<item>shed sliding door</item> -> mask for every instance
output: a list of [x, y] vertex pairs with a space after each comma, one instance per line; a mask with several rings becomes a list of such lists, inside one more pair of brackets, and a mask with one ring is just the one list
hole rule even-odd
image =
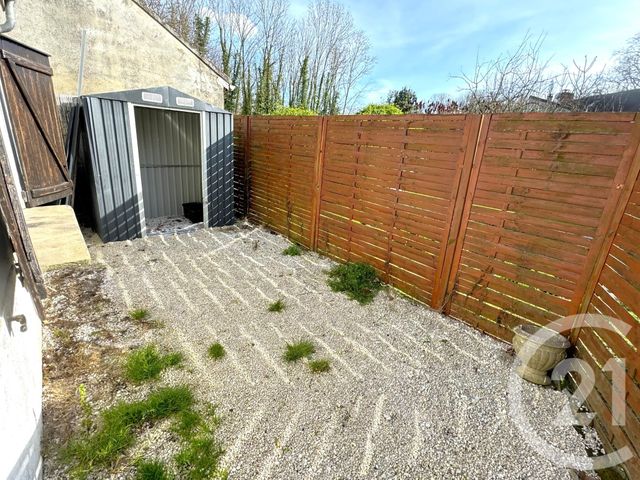
[[200, 115], [196, 113], [139, 107], [135, 107], [135, 119], [144, 204], [145, 219], [167, 216], [181, 216], [183, 212], [182, 203], [202, 202], [202, 160]]

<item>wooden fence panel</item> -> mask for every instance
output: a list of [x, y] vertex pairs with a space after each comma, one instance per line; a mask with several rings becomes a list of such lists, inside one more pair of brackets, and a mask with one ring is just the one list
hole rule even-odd
[[[236, 192], [245, 192], [249, 218], [266, 225], [315, 250], [342, 261], [364, 261], [375, 266], [383, 280], [422, 301], [503, 340], [511, 341], [513, 326], [525, 323], [544, 325], [560, 317], [586, 311], [617, 317], [632, 327], [628, 335], [582, 329], [573, 338], [577, 352], [596, 372], [596, 387], [589, 399], [601, 436], [615, 447], [630, 446], [637, 456], [625, 465], [633, 477], [640, 477], [640, 355], [640, 177], [640, 115], [623, 113], [529, 114], [426, 116], [253, 117], [236, 119], [236, 160], [242, 171], [236, 173]], [[626, 424], [612, 424], [614, 385], [601, 368], [611, 358], [626, 359]]]
[[631, 327], [627, 334], [601, 330], [584, 330], [580, 332], [577, 347], [581, 357], [589, 362], [597, 374], [596, 388], [589, 399], [590, 404], [604, 419], [612, 419], [612, 395], [616, 390], [609, 375], [603, 373], [600, 368], [612, 358], [624, 359], [626, 368], [625, 389], [617, 392], [626, 399], [625, 423], [619, 427], [613, 428], [609, 422], [601, 422], [599, 432], [602, 438], [606, 438], [616, 449], [629, 444], [637, 457], [627, 465], [632, 478], [640, 478], [640, 392], [640, 356], [637, 351], [640, 344], [640, 176], [636, 175], [640, 158], [636, 158], [635, 182], [617, 229], [588, 307], [588, 312], [605, 315], [619, 319]]
[[633, 114], [554, 114], [503, 114], [487, 117], [487, 134], [482, 153], [475, 166], [477, 178], [473, 178], [463, 222], [462, 239], [456, 253], [450, 313], [495, 336], [510, 341], [513, 327], [524, 322], [543, 325], [560, 317], [578, 313], [578, 299], [585, 289], [585, 275], [592, 273], [596, 253], [610, 222], [611, 213], [619, 197], [618, 180], [626, 175], [629, 164], [622, 161], [623, 157], [637, 148]]
[[269, 226], [276, 231], [288, 236], [293, 240], [307, 247], [311, 247], [313, 184], [315, 168], [320, 117], [276, 117], [265, 116], [250, 118], [250, 141], [248, 145], [251, 173], [249, 202], [250, 206], [249, 218]]
[[374, 266], [386, 282], [427, 303], [431, 303], [440, 257], [445, 250], [451, 222], [452, 211], [470, 137], [474, 135], [474, 124], [470, 116], [450, 116], [367, 117], [359, 116], [330, 117], [326, 128], [317, 247], [319, 252], [343, 261], [364, 261]]

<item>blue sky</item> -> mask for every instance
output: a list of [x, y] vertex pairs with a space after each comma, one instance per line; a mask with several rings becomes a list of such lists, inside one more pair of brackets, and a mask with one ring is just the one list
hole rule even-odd
[[[535, 36], [541, 33], [547, 34], [544, 46], [545, 55], [552, 55], [555, 64], [570, 63], [573, 58], [583, 59], [585, 54], [598, 57], [598, 65], [609, 64], [614, 50], [622, 46], [627, 38], [640, 31], [640, 0], [440, 0], [340, 0], [349, 8], [358, 26], [368, 34], [377, 63], [371, 74], [363, 102], [377, 101], [386, 96], [386, 91], [407, 85], [415, 90], [420, 98], [427, 99], [435, 93], [457, 93], [458, 82], [449, 75], [473, 69], [477, 53], [482, 58], [493, 58], [503, 51], [516, 48], [528, 30]], [[294, 12], [303, 10], [304, 0], [294, 0], [291, 5]]]

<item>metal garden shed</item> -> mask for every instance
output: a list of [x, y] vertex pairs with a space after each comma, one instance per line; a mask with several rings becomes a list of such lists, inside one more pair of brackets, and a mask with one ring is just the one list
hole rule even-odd
[[103, 241], [125, 240], [145, 236], [149, 219], [163, 216], [182, 215], [183, 204], [202, 204], [204, 226], [228, 225], [234, 221], [233, 200], [233, 123], [232, 114], [169, 87], [154, 88], [88, 95], [81, 98], [80, 112], [71, 123], [69, 137], [84, 138], [85, 162], [93, 206], [94, 226]]

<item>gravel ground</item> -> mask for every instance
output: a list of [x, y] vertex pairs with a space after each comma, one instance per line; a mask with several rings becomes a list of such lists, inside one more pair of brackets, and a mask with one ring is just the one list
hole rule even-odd
[[[508, 416], [507, 388], [513, 359], [505, 345], [389, 291], [382, 291], [373, 303], [364, 307], [327, 288], [325, 271], [334, 263], [309, 251], [298, 257], [282, 256], [281, 251], [289, 244], [285, 238], [246, 224], [230, 228], [200, 230], [177, 236], [163, 236], [90, 247], [93, 258], [106, 266], [107, 294], [124, 309], [146, 307], [167, 326], [156, 332], [163, 347], [184, 352], [187, 368], [164, 372], [163, 381], [171, 384], [185, 382], [195, 385], [197, 397], [218, 404], [223, 418], [219, 433], [226, 450], [224, 461], [232, 479], [284, 479], [425, 478], [558, 479], [571, 478], [568, 471], [553, 465], [532, 450]], [[538, 433], [569, 453], [584, 455], [584, 443], [571, 426], [556, 426], [553, 421], [565, 402], [564, 394], [522, 383], [527, 416]], [[318, 349], [315, 358], [327, 358], [331, 363], [330, 373], [312, 374], [304, 363], [288, 364], [281, 359], [286, 343], [302, 339], [312, 340]], [[216, 341], [223, 343], [228, 355], [215, 363], [206, 356], [207, 346]], [[280, 314], [267, 312], [268, 304], [281, 298], [287, 306]], [[146, 432], [140, 441], [158, 444], [163, 432]], [[170, 449], [155, 454], [168, 457]]]

